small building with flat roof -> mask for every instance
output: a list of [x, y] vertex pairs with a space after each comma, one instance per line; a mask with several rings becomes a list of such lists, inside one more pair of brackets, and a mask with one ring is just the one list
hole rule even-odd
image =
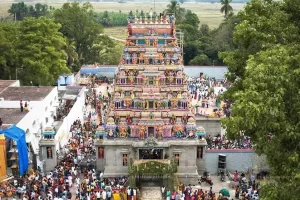
[[[55, 129], [55, 140], [57, 144], [52, 151], [54, 152], [67, 143], [69, 138], [69, 130], [75, 120], [78, 119], [83, 120], [83, 110], [85, 95], [85, 88], [83, 87], [70, 88], [66, 87], [66, 90], [59, 93], [57, 87], [49, 86], [20, 86], [19, 81], [12, 81], [0, 80], [0, 117], [3, 122], [2, 128], [4, 129], [8, 128], [12, 125], [15, 125], [26, 132], [26, 142], [30, 150], [30, 161], [32, 161], [33, 167], [42, 166], [43, 160], [48, 158], [43, 157], [43, 150], [40, 145], [41, 139], [43, 139], [43, 133], [49, 126]], [[66, 105], [68, 112], [64, 112], [62, 118], [58, 119], [58, 115]], [[21, 101], [22, 99], [23, 113], [21, 110]], [[28, 109], [24, 109], [26, 102]]]

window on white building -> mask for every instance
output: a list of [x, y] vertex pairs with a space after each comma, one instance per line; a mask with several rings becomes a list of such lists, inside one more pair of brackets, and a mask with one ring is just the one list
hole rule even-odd
[[48, 117], [45, 118], [46, 123], [48, 123]]
[[49, 108], [45, 107], [45, 112], [47, 112], [47, 109]]
[[36, 121], [34, 119], [32, 126], [35, 127], [36, 123]]
[[52, 106], [52, 100], [50, 103], [50, 106]]
[[30, 134], [28, 133], [30, 132], [28, 128], [26, 131], [26, 134]]

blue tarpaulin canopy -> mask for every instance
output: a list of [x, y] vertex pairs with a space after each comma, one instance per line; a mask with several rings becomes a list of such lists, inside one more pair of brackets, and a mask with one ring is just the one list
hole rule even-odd
[[7, 137], [12, 139], [16, 141], [18, 150], [19, 164], [19, 168], [20, 176], [21, 176], [27, 171], [28, 167], [28, 154], [26, 142], [25, 131], [21, 129], [14, 125], [13, 125], [9, 128], [4, 130], [0, 130], [0, 134], [4, 134]]

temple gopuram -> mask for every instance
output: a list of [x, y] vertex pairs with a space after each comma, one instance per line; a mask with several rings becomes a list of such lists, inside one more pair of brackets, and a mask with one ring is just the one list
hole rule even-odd
[[160, 17], [136, 18], [128, 23], [128, 36], [125, 44], [115, 80], [113, 93], [108, 116], [105, 125], [97, 130], [97, 139], [95, 143], [97, 150], [97, 170], [104, 172], [104, 176], [111, 177], [130, 176], [131, 185], [146, 181], [160, 182], [165, 185], [169, 176], [175, 176], [184, 183], [195, 185], [198, 181], [198, 174], [202, 174], [205, 169], [204, 155], [206, 146], [205, 131], [202, 127], [197, 127], [191, 103], [191, 98], [188, 90], [187, 77], [184, 71], [182, 49], [182, 45], [178, 45], [181, 41], [176, 37], [175, 20], [174, 15]]

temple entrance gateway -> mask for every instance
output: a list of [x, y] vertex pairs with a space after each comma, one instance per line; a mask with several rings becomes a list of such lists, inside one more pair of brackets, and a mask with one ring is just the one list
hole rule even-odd
[[139, 159], [163, 159], [163, 149], [157, 148], [149, 148], [145, 149], [139, 149]]
[[166, 177], [165, 179], [163, 175], [148, 174], [144, 174], [146, 175], [139, 174], [138, 176], [137, 174], [136, 180], [137, 186], [141, 188], [146, 187], [162, 187], [164, 185], [169, 184], [167, 183], [168, 179]]

